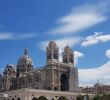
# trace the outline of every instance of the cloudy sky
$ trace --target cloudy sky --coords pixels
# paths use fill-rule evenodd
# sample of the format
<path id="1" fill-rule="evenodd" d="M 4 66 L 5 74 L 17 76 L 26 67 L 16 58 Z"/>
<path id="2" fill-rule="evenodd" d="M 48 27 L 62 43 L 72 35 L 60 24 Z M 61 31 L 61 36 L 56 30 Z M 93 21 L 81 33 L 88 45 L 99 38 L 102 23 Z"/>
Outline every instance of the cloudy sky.
<path id="1" fill-rule="evenodd" d="M 31 0 L 33 1 L 27 0 L 11 0 L 13 1 L 5 0 L 1 0 L 0 3 L 0 67 L 1 71 L 3 71 L 6 64 L 14 64 L 16 65 L 19 58 L 23 53 L 24 48 L 29 48 L 29 54 L 33 60 L 34 66 L 36 67 L 40 67 L 44 65 L 45 65 L 45 49 L 47 45 L 49 40 L 55 40 L 58 45 L 60 49 L 60 62 L 61 60 L 61 53 L 63 50 L 64 46 L 68 44 L 74 51 L 75 57 L 75 67 L 79 67 L 79 79 L 80 85 L 90 85 L 95 83 L 99 80 L 102 83 L 110 84 L 110 26 L 110 12 L 109 8 L 110 0 L 83 0 L 85 1 L 79 0 L 38 0 Z"/>

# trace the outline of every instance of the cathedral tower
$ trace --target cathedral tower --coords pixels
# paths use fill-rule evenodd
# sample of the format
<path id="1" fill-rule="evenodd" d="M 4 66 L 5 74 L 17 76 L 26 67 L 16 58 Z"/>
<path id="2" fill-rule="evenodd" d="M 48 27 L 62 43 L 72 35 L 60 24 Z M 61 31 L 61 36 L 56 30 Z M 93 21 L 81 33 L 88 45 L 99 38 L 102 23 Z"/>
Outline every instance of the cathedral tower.
<path id="1" fill-rule="evenodd" d="M 56 43 L 57 42 L 51 41 L 50 41 L 46 49 L 46 55 L 47 63 L 50 59 L 50 61 L 53 60 L 57 60 L 58 62 L 59 58 L 59 49 Z"/>
<path id="2" fill-rule="evenodd" d="M 68 44 L 66 47 L 65 45 L 64 51 L 62 57 L 63 55 L 63 63 L 69 63 L 74 64 L 74 54 L 72 50 L 69 46 Z"/>

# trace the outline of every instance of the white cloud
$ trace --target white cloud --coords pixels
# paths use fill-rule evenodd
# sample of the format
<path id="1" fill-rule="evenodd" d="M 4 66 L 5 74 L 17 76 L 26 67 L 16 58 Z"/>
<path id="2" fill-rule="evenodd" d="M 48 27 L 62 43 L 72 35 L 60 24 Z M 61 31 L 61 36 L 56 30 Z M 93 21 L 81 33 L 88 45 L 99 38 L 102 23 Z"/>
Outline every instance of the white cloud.
<path id="1" fill-rule="evenodd" d="M 82 43 L 81 46 L 86 46 L 84 47 L 89 46 L 102 42 L 105 42 L 110 41 L 110 35 L 102 35 L 102 33 L 100 32 L 95 32 L 95 34 L 87 37 L 86 38 Z"/>
<path id="2" fill-rule="evenodd" d="M 109 49 L 107 50 L 106 51 L 106 55 L 110 60 L 110 49 Z"/>
<path id="3" fill-rule="evenodd" d="M 0 40 L 13 40 L 26 39 L 35 37 L 37 35 L 34 33 L 25 33 L 21 34 L 7 33 L 0 33 Z"/>
<path id="4" fill-rule="evenodd" d="M 24 33 L 20 35 L 17 35 L 15 39 L 27 39 L 36 37 L 36 34 L 34 33 Z"/>
<path id="5" fill-rule="evenodd" d="M 67 44 L 71 47 L 75 46 L 77 44 L 81 42 L 79 41 L 83 40 L 79 37 L 67 37 L 69 38 L 56 39 L 55 41 L 60 49 L 63 50 L 64 48 Z M 44 51 L 48 44 L 50 40 L 46 41 L 43 41 L 39 43 L 40 48 Z"/>
<path id="6" fill-rule="evenodd" d="M 93 85 L 96 81 L 97 83 L 97 79 L 98 80 L 102 82 L 104 82 L 104 84 L 109 84 L 110 82 L 110 74 L 109 76 L 110 70 L 110 61 L 108 61 L 108 62 L 101 66 L 95 68 L 85 69 L 79 69 L 79 76 L 80 86 L 83 85 Z"/>
<path id="7" fill-rule="evenodd" d="M 105 13 L 103 12 L 106 12 L 106 7 L 103 5 L 105 4 L 100 3 L 96 5 L 94 4 L 95 5 L 88 4 L 74 8 L 70 13 L 70 14 L 67 15 L 63 17 L 58 20 L 57 21 L 58 27 L 54 28 L 54 29 L 49 31 L 49 33 L 54 34 L 69 34 L 77 32 L 88 28 L 100 23 L 105 21 L 107 20 L 107 16 L 103 14 Z M 105 5 L 108 5 L 104 2 L 102 2 L 106 4 Z"/>
<path id="8" fill-rule="evenodd" d="M 0 40 L 3 40 L 10 39 L 14 36 L 12 34 L 8 33 L 0 33 Z"/>
<path id="9" fill-rule="evenodd" d="M 74 51 L 74 58 L 75 62 L 74 62 L 76 67 L 77 64 L 80 57 L 81 59 L 84 55 L 84 54 L 78 51 Z"/>
<path id="10" fill-rule="evenodd" d="M 110 71 L 110 59 L 108 62 L 100 66 L 95 68 L 85 69 L 79 69 L 79 78 L 80 86 L 87 86 L 85 85 L 91 86 L 97 82 L 98 80 L 102 83 L 106 84 L 110 84 L 110 73 L 109 75 Z M 106 50 L 106 56 L 109 57 L 110 57 L 110 49 Z"/>

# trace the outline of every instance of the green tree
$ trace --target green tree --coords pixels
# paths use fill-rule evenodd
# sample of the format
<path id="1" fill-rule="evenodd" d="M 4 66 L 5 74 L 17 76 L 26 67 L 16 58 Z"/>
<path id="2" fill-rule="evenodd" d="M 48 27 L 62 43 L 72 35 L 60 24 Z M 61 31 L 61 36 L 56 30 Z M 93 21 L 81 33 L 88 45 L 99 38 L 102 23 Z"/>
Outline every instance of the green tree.
<path id="1" fill-rule="evenodd" d="M 102 97 L 99 95 L 98 95 L 94 97 L 93 100 L 102 100 Z"/>
<path id="2" fill-rule="evenodd" d="M 58 100 L 68 100 L 66 96 L 62 96 L 58 98 L 60 99 Z"/>
<path id="3" fill-rule="evenodd" d="M 77 100 L 83 100 L 84 98 L 84 96 L 80 95 L 77 97 Z"/>
<path id="4" fill-rule="evenodd" d="M 45 96 L 41 96 L 37 99 L 40 100 L 48 100 Z"/>
<path id="5" fill-rule="evenodd" d="M 110 100 L 110 95 L 103 94 L 105 95 L 102 96 L 102 100 Z"/>

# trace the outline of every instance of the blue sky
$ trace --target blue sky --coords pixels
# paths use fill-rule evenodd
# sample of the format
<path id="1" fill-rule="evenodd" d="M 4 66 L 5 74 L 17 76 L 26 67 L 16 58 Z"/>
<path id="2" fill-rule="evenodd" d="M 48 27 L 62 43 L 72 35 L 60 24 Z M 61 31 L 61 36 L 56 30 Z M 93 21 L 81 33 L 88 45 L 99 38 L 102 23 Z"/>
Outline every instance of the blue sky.
<path id="1" fill-rule="evenodd" d="M 110 74 L 109 76 L 110 70 L 110 27 L 109 29 L 110 23 L 110 12 L 109 7 L 110 1 L 108 0 L 83 0 L 85 1 L 79 0 L 38 0 L 31 0 L 33 1 L 27 0 L 13 0 L 11 1 L 7 0 L 5 1 L 1 0 L 0 3 L 0 67 L 2 71 L 6 65 L 11 63 L 16 65 L 19 58 L 23 53 L 24 48 L 29 48 L 29 54 L 33 60 L 34 65 L 35 67 L 39 67 L 45 65 L 46 62 L 45 57 L 45 49 L 47 45 L 49 40 L 55 40 L 57 43 L 60 49 L 60 55 L 63 50 L 64 46 L 68 43 L 73 50 L 74 50 L 75 58 L 75 64 L 79 69 L 80 83 L 85 84 L 89 84 L 97 81 L 98 79 L 99 81 L 109 83 L 110 81 Z M 89 76 L 88 78 L 84 76 Z M 61 57 L 60 56 L 60 61 L 61 61 Z"/>

